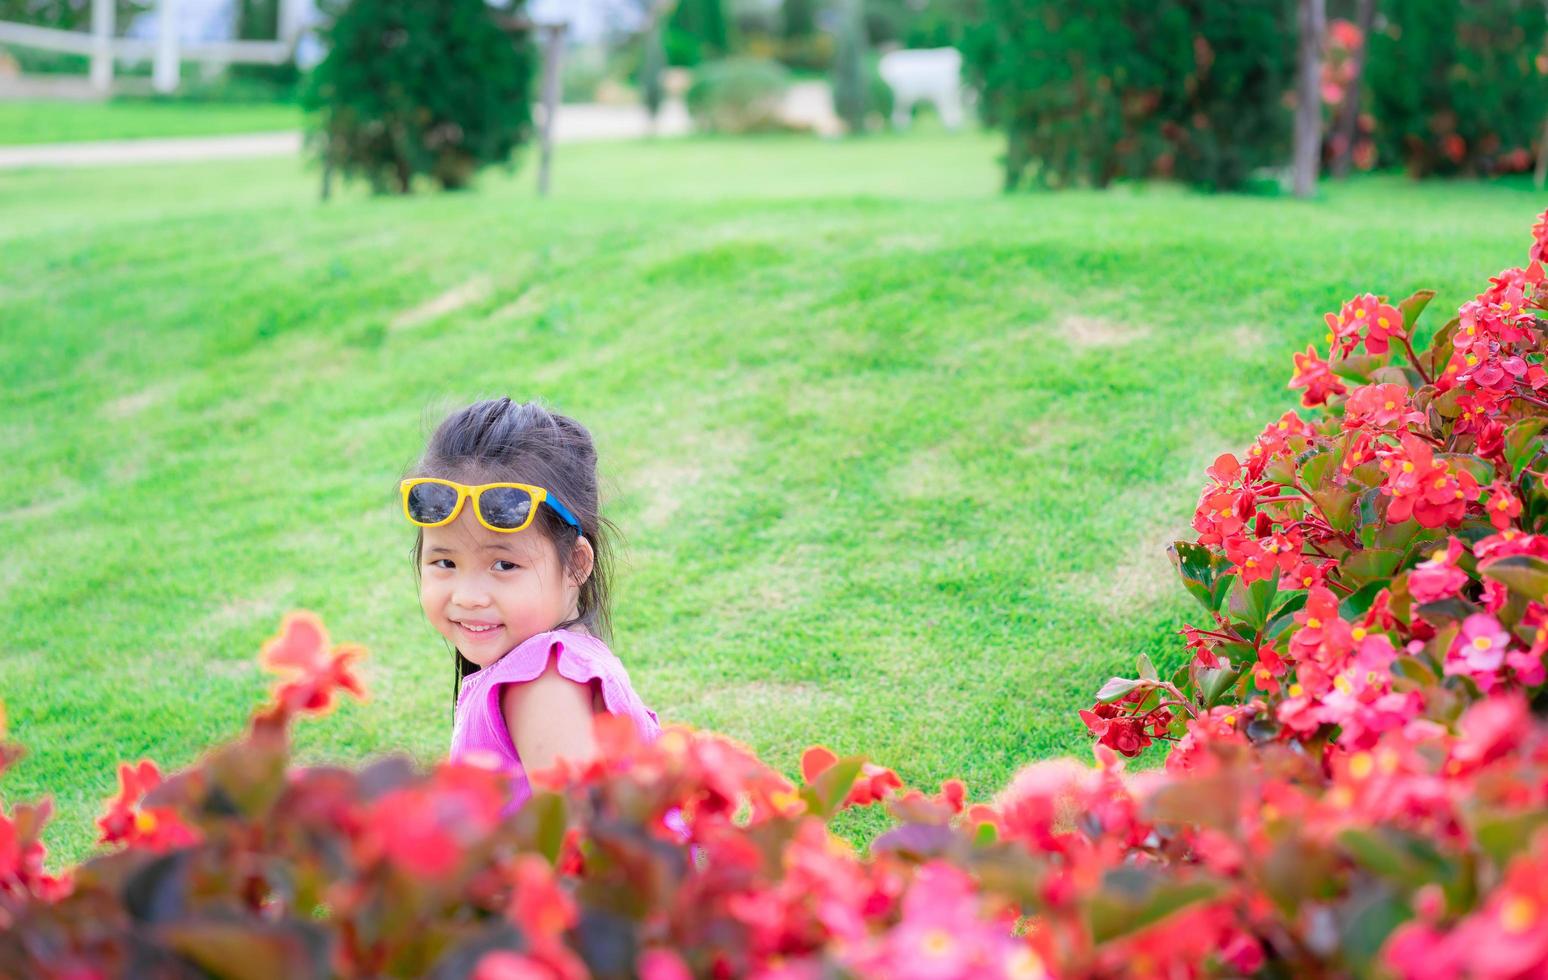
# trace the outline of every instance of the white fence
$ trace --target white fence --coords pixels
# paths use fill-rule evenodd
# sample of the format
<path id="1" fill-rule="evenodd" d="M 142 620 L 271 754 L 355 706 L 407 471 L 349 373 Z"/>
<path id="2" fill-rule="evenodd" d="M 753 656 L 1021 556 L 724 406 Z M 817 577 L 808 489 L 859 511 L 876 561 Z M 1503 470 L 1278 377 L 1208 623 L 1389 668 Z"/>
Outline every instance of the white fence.
<path id="1" fill-rule="evenodd" d="M 0 20 L 0 42 L 57 52 L 83 55 L 91 58 L 90 79 L 94 88 L 105 93 L 111 90 L 115 60 L 152 60 L 154 90 L 165 93 L 177 90 L 181 60 L 219 64 L 281 64 L 291 59 L 303 25 L 306 9 L 301 0 L 282 0 L 279 15 L 279 41 L 234 40 L 182 43 L 178 26 L 178 0 L 160 0 L 157 6 L 157 36 L 153 39 L 116 37 L 114 0 L 92 0 L 91 33 L 46 28 Z"/>

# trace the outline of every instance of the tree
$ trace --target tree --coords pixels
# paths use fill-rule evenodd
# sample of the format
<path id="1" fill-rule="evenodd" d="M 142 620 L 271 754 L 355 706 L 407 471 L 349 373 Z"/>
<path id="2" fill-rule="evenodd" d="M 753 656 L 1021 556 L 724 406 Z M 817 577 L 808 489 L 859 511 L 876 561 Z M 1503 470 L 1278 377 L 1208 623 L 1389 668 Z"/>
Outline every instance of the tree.
<path id="1" fill-rule="evenodd" d="M 1293 169 L 1295 194 L 1299 197 L 1309 197 L 1314 193 L 1318 171 L 1322 131 L 1322 110 L 1320 90 L 1321 52 L 1325 27 L 1325 0 L 1300 0 L 1298 23 L 1297 93 L 1294 132 Z"/>
<path id="2" fill-rule="evenodd" d="M 674 64 L 692 64 L 724 56 L 730 52 L 730 36 L 722 0 L 680 0 L 668 21 L 668 54 Z"/>
<path id="3" fill-rule="evenodd" d="M 507 161 L 530 134 L 534 50 L 524 30 L 513 35 L 495 21 L 496 14 L 481 0 L 352 0 L 327 32 L 329 54 L 314 72 L 302 100 L 315 119 L 312 143 L 327 167 L 366 178 L 376 192 L 410 193 L 414 175 L 429 175 L 445 189 L 465 187 L 478 167 Z"/>

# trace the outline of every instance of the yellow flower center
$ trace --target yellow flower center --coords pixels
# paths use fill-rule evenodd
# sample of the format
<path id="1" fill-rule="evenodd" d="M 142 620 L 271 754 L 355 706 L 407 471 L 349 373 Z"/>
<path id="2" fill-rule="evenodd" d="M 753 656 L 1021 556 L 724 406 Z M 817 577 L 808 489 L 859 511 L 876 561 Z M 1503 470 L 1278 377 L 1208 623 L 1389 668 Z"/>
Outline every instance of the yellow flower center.
<path id="1" fill-rule="evenodd" d="M 1366 752 L 1359 752 L 1351 757 L 1349 765 L 1349 772 L 1352 777 L 1358 780 L 1363 780 L 1369 776 L 1374 768 L 1374 762 L 1370 754 Z"/>
<path id="2" fill-rule="evenodd" d="M 1471 645 L 1476 649 L 1480 651 L 1490 649 L 1493 644 L 1491 638 L 1484 636 L 1474 637 Z"/>
<path id="3" fill-rule="evenodd" d="M 928 955 L 934 957 L 942 957 L 951 951 L 954 945 L 953 937 L 943 929 L 934 929 L 925 934 L 921 944 L 924 952 Z"/>
<path id="4" fill-rule="evenodd" d="M 1536 902 L 1527 897 L 1518 895 L 1511 898 L 1502 905 L 1500 917 L 1502 926 L 1508 933 L 1521 933 L 1534 924 L 1538 918 Z"/>
<path id="5" fill-rule="evenodd" d="M 1311 617 L 1305 622 L 1308 629 L 1320 629 L 1322 625 L 1319 619 L 1315 617 Z"/>
<path id="6" fill-rule="evenodd" d="M 1415 468 L 1413 463 L 1405 460 L 1402 465 L 1402 471 L 1405 473 L 1409 473 L 1413 472 Z"/>
<path id="7" fill-rule="evenodd" d="M 1367 631 L 1361 627 L 1355 627 L 1351 633 L 1352 638 L 1357 642 L 1363 640 L 1367 635 Z"/>

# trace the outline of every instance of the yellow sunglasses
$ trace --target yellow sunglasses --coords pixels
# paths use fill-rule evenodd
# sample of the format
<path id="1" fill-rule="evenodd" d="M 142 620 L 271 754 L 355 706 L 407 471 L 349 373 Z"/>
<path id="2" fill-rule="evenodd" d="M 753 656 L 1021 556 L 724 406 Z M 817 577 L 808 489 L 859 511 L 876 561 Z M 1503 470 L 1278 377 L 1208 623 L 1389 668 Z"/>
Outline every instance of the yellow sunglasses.
<path id="1" fill-rule="evenodd" d="M 518 483 L 495 483 L 473 486 L 436 478 L 410 478 L 400 483 L 404 512 L 411 522 L 422 527 L 438 527 L 451 523 L 459 514 L 465 501 L 472 499 L 475 516 L 484 527 L 496 532 L 513 533 L 530 526 L 539 504 L 546 504 L 566 523 L 583 535 L 583 530 L 577 518 L 554 494 L 542 487 Z"/>

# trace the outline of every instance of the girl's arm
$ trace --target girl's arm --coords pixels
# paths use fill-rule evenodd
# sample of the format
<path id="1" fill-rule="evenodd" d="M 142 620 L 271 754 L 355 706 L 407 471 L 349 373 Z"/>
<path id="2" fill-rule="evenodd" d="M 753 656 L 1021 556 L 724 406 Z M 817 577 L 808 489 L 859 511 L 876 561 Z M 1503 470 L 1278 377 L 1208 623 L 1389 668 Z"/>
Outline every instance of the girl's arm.
<path id="1" fill-rule="evenodd" d="M 591 760 L 597 753 L 593 730 L 591 690 L 588 685 L 575 682 L 561 675 L 554 660 L 550 659 L 543 673 L 531 681 L 504 685 L 501 695 L 501 711 L 514 746 L 524 768 L 530 772 L 551 768 L 560 757 L 582 764 Z"/>

